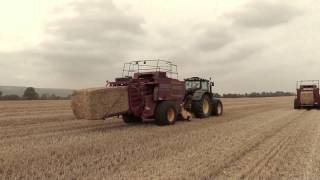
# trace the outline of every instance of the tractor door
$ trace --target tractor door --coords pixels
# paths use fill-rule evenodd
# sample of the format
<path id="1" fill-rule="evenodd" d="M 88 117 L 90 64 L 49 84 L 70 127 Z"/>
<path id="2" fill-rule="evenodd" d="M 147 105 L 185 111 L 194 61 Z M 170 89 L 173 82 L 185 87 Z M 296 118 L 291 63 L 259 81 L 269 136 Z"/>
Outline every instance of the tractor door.
<path id="1" fill-rule="evenodd" d="M 210 90 L 208 81 L 202 81 L 201 84 L 201 89 L 206 92 L 209 92 Z"/>

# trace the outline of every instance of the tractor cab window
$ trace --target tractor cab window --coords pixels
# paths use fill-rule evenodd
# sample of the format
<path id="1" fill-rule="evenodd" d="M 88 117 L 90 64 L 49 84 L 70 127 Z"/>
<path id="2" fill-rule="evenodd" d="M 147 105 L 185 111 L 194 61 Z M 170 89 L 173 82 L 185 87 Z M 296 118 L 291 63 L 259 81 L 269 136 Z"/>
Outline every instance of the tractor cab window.
<path id="1" fill-rule="evenodd" d="M 199 89 L 200 87 L 200 82 L 198 81 L 186 81 L 186 89 Z"/>
<path id="2" fill-rule="evenodd" d="M 209 90 L 208 82 L 207 81 L 203 81 L 201 82 L 202 90 L 207 90 L 205 91 Z"/>

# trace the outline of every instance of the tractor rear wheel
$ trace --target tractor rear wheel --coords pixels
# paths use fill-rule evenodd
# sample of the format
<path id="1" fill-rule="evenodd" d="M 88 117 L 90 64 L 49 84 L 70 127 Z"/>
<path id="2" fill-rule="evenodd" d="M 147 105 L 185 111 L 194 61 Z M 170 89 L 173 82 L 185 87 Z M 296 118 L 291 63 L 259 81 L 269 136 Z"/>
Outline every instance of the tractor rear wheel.
<path id="1" fill-rule="evenodd" d="M 219 100 L 218 100 L 214 103 L 213 110 L 213 115 L 217 116 L 221 116 L 223 113 L 223 105 L 221 101 Z"/>
<path id="2" fill-rule="evenodd" d="M 156 109 L 155 116 L 156 124 L 163 126 L 164 125 L 171 125 L 175 124 L 178 115 L 178 111 L 176 103 L 167 101 L 166 101 L 159 103 Z"/>
<path id="3" fill-rule="evenodd" d="M 211 98 L 207 95 L 203 95 L 202 99 L 199 101 L 193 101 L 192 104 L 192 108 L 194 113 L 197 118 L 206 118 L 210 116 L 211 116 L 212 112 L 212 102 Z"/>
<path id="4" fill-rule="evenodd" d="M 298 99 L 295 99 L 294 102 L 294 109 L 300 109 L 301 107 L 300 106 L 300 102 L 299 104 Z"/>
<path id="5" fill-rule="evenodd" d="M 142 122 L 142 118 L 134 116 L 135 115 L 129 114 L 123 114 L 122 117 L 124 122 L 129 124 L 130 123 L 141 123 Z"/>

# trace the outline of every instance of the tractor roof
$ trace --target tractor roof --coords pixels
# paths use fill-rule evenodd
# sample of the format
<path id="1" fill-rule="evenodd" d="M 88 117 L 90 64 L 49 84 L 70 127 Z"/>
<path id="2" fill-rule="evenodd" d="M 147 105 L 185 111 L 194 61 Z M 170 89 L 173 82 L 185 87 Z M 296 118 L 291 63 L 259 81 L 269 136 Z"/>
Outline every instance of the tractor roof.
<path id="1" fill-rule="evenodd" d="M 193 77 L 185 79 L 185 81 L 209 81 L 209 80 L 198 77 Z"/>

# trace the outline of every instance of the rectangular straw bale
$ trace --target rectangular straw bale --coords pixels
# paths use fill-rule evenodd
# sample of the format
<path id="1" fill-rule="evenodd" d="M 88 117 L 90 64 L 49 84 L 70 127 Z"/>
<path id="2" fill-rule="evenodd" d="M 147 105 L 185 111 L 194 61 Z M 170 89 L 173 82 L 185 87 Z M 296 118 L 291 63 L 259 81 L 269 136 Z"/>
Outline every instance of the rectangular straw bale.
<path id="1" fill-rule="evenodd" d="M 308 91 L 304 92 L 301 92 L 301 103 L 304 105 L 313 105 L 314 103 L 314 95 L 313 91 Z"/>
<path id="2" fill-rule="evenodd" d="M 104 88 L 96 88 L 79 90 L 75 91 L 72 97 L 71 107 L 77 119 L 81 119 L 96 120 L 103 119 L 107 116 L 113 114 L 125 112 L 129 110 L 128 99 L 128 94 L 127 87 L 120 87 L 108 88 L 102 87 Z"/>

